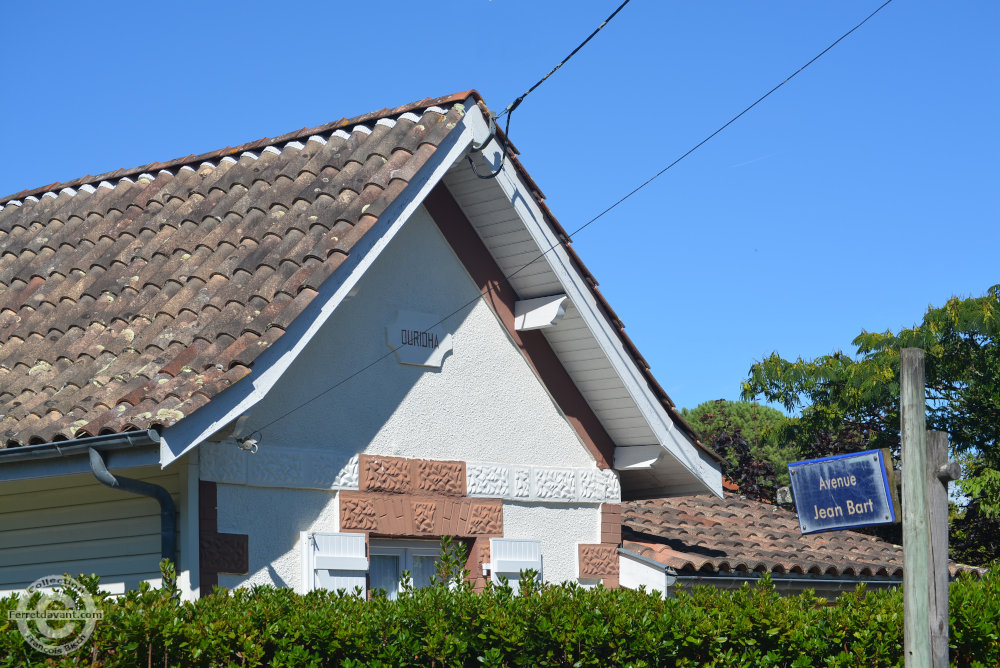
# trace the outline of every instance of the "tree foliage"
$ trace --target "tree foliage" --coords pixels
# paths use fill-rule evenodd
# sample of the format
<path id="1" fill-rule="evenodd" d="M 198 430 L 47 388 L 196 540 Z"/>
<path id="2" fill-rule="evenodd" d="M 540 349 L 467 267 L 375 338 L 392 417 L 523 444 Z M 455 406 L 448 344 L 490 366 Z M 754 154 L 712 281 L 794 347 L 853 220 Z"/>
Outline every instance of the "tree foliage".
<path id="1" fill-rule="evenodd" d="M 704 402 L 692 409 L 685 408 L 681 410 L 682 417 L 693 427 L 703 442 L 710 442 L 723 433 L 737 431 L 745 438 L 752 448 L 779 443 L 778 433 L 786 416 L 780 411 L 755 402 L 718 400 Z"/>
<path id="2" fill-rule="evenodd" d="M 893 333 L 862 332 L 853 342 L 856 351 L 853 356 L 840 351 L 810 360 L 787 360 L 774 353 L 752 366 L 743 387 L 743 397 L 780 403 L 789 411 L 801 410 L 799 416 L 785 423 L 784 436 L 799 447 L 807 458 L 889 446 L 898 455 L 900 440 L 899 399 L 899 364 L 901 348 L 914 347 L 925 350 L 927 428 L 947 432 L 953 452 L 965 456 L 970 465 L 959 487 L 971 499 L 958 518 L 968 524 L 965 536 L 978 536 L 980 546 L 988 534 L 996 537 L 1000 519 L 1000 285 L 995 285 L 981 297 L 952 298 L 942 307 L 930 307 L 919 325 Z"/>
<path id="3" fill-rule="evenodd" d="M 774 503 L 776 499 L 777 481 L 775 468 L 772 463 L 764 459 L 754 456 L 748 443 L 738 432 L 734 433 L 721 432 L 711 443 L 716 452 L 723 457 L 722 474 L 738 487 L 741 494 L 753 499 Z"/>
<path id="4" fill-rule="evenodd" d="M 775 484 L 789 485 L 787 464 L 798 459 L 798 449 L 783 442 L 783 427 L 786 417 L 781 411 L 754 402 L 719 399 L 701 403 L 693 409 L 682 408 L 681 415 L 697 433 L 701 441 L 713 447 L 727 460 L 728 466 L 724 474 L 749 496 L 773 500 Z M 758 488 L 765 493 L 757 493 Z"/>

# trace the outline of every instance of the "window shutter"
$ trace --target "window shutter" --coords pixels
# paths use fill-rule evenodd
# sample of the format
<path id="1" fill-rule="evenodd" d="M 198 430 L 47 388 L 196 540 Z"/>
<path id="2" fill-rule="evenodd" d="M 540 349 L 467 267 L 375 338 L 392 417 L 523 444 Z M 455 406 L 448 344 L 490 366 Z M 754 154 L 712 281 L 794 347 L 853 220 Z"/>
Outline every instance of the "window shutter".
<path id="1" fill-rule="evenodd" d="M 323 533 L 301 532 L 301 541 L 303 548 L 302 561 L 303 567 L 302 580 L 304 593 L 318 588 L 332 590 L 344 590 L 353 594 L 358 587 L 365 593 L 368 561 L 364 534 L 338 533 Z"/>
<path id="2" fill-rule="evenodd" d="M 520 571 L 528 569 L 536 570 L 540 579 L 542 572 L 541 544 L 539 540 L 524 539 L 493 538 L 490 540 L 491 570 L 491 578 L 495 583 L 499 582 L 499 576 L 504 576 L 515 591 L 519 590 Z"/>

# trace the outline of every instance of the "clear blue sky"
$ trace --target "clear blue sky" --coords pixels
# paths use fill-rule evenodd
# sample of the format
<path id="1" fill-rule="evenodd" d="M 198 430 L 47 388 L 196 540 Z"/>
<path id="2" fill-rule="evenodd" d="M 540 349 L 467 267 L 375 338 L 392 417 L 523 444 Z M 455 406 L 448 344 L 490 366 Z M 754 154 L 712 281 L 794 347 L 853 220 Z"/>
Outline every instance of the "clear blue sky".
<path id="1" fill-rule="evenodd" d="M 895 0 L 874 19 L 737 123 L 631 200 L 580 234 L 574 244 L 662 383 L 680 407 L 719 397 L 736 398 L 750 364 L 770 352 L 809 357 L 844 348 L 861 329 L 882 330 L 915 324 L 929 304 L 941 304 L 951 295 L 981 294 L 1000 279 L 1000 133 L 999 2 Z M 492 108 L 500 110 L 559 61 L 617 6 L 618 1 L 456 0 L 433 3 L 52 3 L 5 5 L 0 55 L 1 193 L 215 149 L 429 97 L 476 87 Z M 522 104 L 513 117 L 510 134 L 560 222 L 571 231 L 691 147 L 875 9 L 879 0 L 746 2 L 634 0 L 601 34 Z"/>

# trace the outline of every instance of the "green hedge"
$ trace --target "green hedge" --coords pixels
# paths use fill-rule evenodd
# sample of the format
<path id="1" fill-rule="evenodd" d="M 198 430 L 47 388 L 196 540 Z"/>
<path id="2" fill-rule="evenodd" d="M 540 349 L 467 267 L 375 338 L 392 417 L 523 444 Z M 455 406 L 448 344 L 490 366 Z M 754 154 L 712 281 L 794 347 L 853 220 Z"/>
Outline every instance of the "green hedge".
<path id="1" fill-rule="evenodd" d="M 635 590 L 584 589 L 576 585 L 526 585 L 519 596 L 506 587 L 490 587 L 478 594 L 465 585 L 442 585 L 404 592 L 395 602 L 379 596 L 370 601 L 323 591 L 302 596 L 285 589 L 262 587 L 232 591 L 220 590 L 194 603 L 180 601 L 169 583 L 159 590 L 146 587 L 116 599 L 97 596 L 105 617 L 83 649 L 65 657 L 53 658 L 30 649 L 6 613 L 17 606 L 17 597 L 0 598 L 0 665 L 199 666 L 241 665 L 302 666 L 814 666 L 902 666 L 902 600 L 900 590 L 858 591 L 829 601 L 807 594 L 789 598 L 776 594 L 769 581 L 732 592 L 703 587 L 682 590 L 671 600 Z M 980 580 L 962 579 L 951 586 L 951 655 L 954 666 L 1000 666 L 1000 579 L 992 574 Z M 83 578 L 88 588 L 96 588 L 96 578 Z"/>

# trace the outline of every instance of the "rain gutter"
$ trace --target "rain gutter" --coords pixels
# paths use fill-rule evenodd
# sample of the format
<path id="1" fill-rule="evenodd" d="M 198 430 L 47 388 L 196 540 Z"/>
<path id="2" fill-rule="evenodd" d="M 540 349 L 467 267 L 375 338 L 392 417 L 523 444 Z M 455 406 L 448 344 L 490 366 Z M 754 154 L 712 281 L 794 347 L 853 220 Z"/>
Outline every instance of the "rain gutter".
<path id="1" fill-rule="evenodd" d="M 108 465 L 113 469 L 160 465 L 158 447 L 161 438 L 155 430 L 143 430 L 8 448 L 0 448 L 0 485 L 6 482 L 48 478 L 68 475 L 91 474 L 88 458 L 89 447 L 97 447 L 104 453 Z"/>
<path id="2" fill-rule="evenodd" d="M 94 475 L 100 483 L 110 488 L 129 493 L 150 497 L 158 501 L 160 507 L 161 523 L 161 558 L 168 559 L 176 565 L 176 546 L 177 516 L 176 507 L 172 498 L 167 490 L 161 486 L 144 481 L 111 474 L 107 468 L 102 455 L 96 448 L 90 446 L 89 451 L 90 466 Z"/>
<path id="3" fill-rule="evenodd" d="M 92 447 L 99 447 L 104 451 L 146 447 L 160 444 L 159 434 L 154 430 L 136 431 L 90 437 L 9 448 L 0 448 L 0 466 L 7 463 L 50 458 L 59 458 L 85 454 Z"/>

